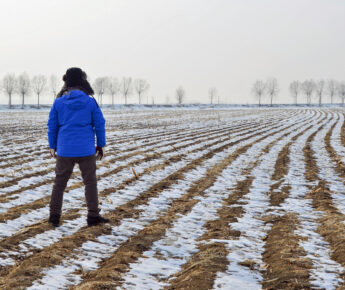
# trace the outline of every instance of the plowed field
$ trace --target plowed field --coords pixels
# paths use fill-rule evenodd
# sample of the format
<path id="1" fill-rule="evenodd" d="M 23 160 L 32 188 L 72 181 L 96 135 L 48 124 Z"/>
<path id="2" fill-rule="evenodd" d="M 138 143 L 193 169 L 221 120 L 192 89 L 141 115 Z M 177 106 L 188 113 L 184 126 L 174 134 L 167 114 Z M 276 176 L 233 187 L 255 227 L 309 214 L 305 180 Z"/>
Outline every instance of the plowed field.
<path id="1" fill-rule="evenodd" d="M 279 109 L 189 110 L 177 109 L 137 111 L 105 111 L 107 138 L 105 158 L 97 163 L 98 186 L 101 211 L 112 222 L 103 226 L 87 227 L 83 183 L 77 165 L 65 191 L 61 224 L 57 229 L 47 223 L 50 195 L 54 178 L 55 159 L 49 157 L 46 125 L 48 112 L 0 112 L 0 289 L 240 289 L 345 289 L 345 111 L 340 109 L 301 108 L 297 109 Z"/>

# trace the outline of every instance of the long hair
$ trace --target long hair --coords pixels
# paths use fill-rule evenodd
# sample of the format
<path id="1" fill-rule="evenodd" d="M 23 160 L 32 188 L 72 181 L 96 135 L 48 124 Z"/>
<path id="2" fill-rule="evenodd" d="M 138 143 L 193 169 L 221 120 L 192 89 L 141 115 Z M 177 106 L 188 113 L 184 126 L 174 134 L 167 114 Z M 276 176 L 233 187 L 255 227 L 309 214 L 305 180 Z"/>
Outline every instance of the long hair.
<path id="1" fill-rule="evenodd" d="M 91 86 L 87 79 L 87 77 L 86 73 L 79 68 L 69 68 L 63 76 L 64 85 L 63 86 L 60 91 L 57 95 L 56 97 L 58 98 L 68 91 L 72 88 L 74 89 L 78 89 L 91 96 L 94 95 L 94 91 Z"/>

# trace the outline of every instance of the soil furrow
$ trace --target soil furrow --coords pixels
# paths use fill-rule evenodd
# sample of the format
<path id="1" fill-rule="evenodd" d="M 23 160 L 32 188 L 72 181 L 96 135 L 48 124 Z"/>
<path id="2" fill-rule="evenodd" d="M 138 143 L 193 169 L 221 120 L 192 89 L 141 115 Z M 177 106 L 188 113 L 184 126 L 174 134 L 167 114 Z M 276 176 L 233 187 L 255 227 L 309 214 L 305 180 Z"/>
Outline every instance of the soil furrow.
<path id="1" fill-rule="evenodd" d="M 119 157 L 116 157 L 111 159 L 105 160 L 100 164 L 97 165 L 97 168 L 100 168 L 101 166 L 108 165 L 116 161 L 126 160 L 126 159 L 136 155 L 143 154 L 154 151 L 152 148 L 146 150 L 142 150 L 143 148 L 143 144 L 130 149 L 126 150 L 126 152 L 135 151 Z M 53 172 L 55 168 L 52 168 L 42 171 L 27 174 L 13 180 L 0 184 L 0 187 L 6 187 L 14 185 L 19 181 L 28 178 L 35 176 L 41 176 Z M 30 185 L 23 187 L 19 189 L 0 196 L 0 202 L 4 202 L 9 196 L 20 193 L 25 190 L 32 189 L 48 183 L 52 183 L 54 179 L 46 180 Z M 160 146 L 154 147 L 157 148 L 163 147 L 171 145 L 173 148 L 176 143 L 176 138 L 171 138 L 172 142 L 168 143 L 165 143 L 167 140 L 153 142 L 145 144 L 144 147 L 152 146 L 164 142 Z M 211 136 L 220 132 L 224 131 L 228 132 L 226 134 L 238 132 L 236 128 L 234 131 L 227 131 L 226 127 L 225 129 L 218 129 L 210 134 Z M 179 141 L 195 140 L 194 136 L 186 138 Z M 198 139 L 204 136 L 207 136 L 206 132 L 205 134 L 197 134 Z M 106 154 L 109 155 L 113 152 L 111 150 Z M 133 151 L 137 149 L 141 149 L 141 150 Z M 220 135 L 221 138 L 225 135 Z"/>
<path id="2" fill-rule="evenodd" d="M 45 197 L 29 203 L 11 208 L 4 213 L 0 214 L 0 222 L 16 218 L 21 214 L 31 209 L 37 209 L 43 207 L 49 202 L 50 196 Z M 97 176 L 98 180 L 116 173 L 126 168 L 132 167 L 141 163 L 142 162 L 153 160 L 160 157 L 164 154 L 172 152 L 186 148 L 194 144 L 196 144 L 200 141 L 196 141 L 190 144 L 178 146 L 173 146 L 173 148 L 165 151 L 160 154 L 156 153 L 148 155 L 144 158 L 131 162 L 126 165 L 120 166 L 112 170 L 106 172 Z M 65 193 L 68 193 L 68 191 L 77 188 L 84 186 L 82 182 L 78 182 L 66 188 Z M 217 139 L 223 137 L 227 137 L 232 132 L 230 131 L 214 138 L 213 139 Z M 172 162 L 177 161 L 176 156 L 175 158 L 171 158 L 164 162 L 165 165 L 168 162 Z M 195 150 L 190 151 L 189 153 L 196 152 L 204 148 L 200 148 Z M 243 134 L 250 132 L 255 132 L 255 128 L 244 133 Z M 211 145 L 217 144 L 219 142 L 218 140 L 210 144 Z M 180 155 L 177 159 L 181 159 L 184 156 Z M 35 187 L 33 184 L 32 186 L 28 186 L 30 189 Z M 213 140 L 211 136 L 210 139 L 206 139 L 206 141 Z M 42 184 L 45 184 L 49 181 L 46 181 Z M 16 193 L 20 193 L 19 189 Z M 8 194 L 3 197 L 8 197 Z M 125 156 L 128 158 L 128 155 Z M 240 136 L 240 134 L 236 136 Z"/>
<path id="3" fill-rule="evenodd" d="M 272 223 L 272 228 L 268 233 L 266 239 L 265 252 L 263 256 L 263 260 L 266 265 L 263 284 L 266 289 L 281 289 L 301 287 L 304 289 L 311 289 L 309 271 L 312 267 L 312 261 L 306 257 L 306 252 L 299 245 L 299 241 L 304 238 L 294 234 L 299 225 L 298 217 L 296 213 L 288 213 L 281 216 L 271 215 L 267 215 L 265 222 Z M 284 182 L 284 178 L 287 174 L 288 170 L 289 154 L 293 154 L 290 151 L 290 146 L 306 131 L 320 124 L 325 120 L 326 116 L 314 125 L 309 126 L 305 131 L 295 136 L 283 149 L 280 153 L 275 166 L 275 172 L 272 179 L 279 180 L 271 186 L 270 193 L 270 202 L 271 206 L 280 206 L 289 195 L 291 187 L 290 185 L 285 185 L 279 189 L 280 185 Z M 280 169 L 284 166 L 284 170 Z"/>
<path id="4" fill-rule="evenodd" d="M 142 175 L 152 173 L 152 171 L 162 169 L 169 164 L 170 160 L 172 162 L 177 161 L 176 157 L 172 157 L 160 164 L 156 165 L 156 166 L 145 169 L 142 174 L 137 174 L 137 177 L 134 176 L 124 182 L 119 186 L 114 188 L 114 187 L 107 189 L 104 190 L 99 193 L 100 197 L 105 196 L 111 193 L 124 188 L 127 184 L 128 185 L 133 182 L 139 177 Z M 24 211 L 29 210 L 33 207 L 32 205 L 27 208 L 21 208 L 20 212 L 26 212 Z M 36 209 L 39 209 L 38 204 L 35 204 Z M 213 145 L 217 143 L 218 142 L 214 142 L 209 145 Z M 201 149 L 197 149 L 190 152 L 198 151 Z M 115 171 L 119 171 L 116 168 L 114 172 L 115 174 Z M 46 205 L 45 204 L 44 202 L 42 206 Z"/>
<path id="5" fill-rule="evenodd" d="M 338 123 L 334 123 L 330 129 L 327 133 L 325 137 L 325 143 L 327 152 L 328 150 L 329 155 L 337 166 L 334 167 L 334 168 L 339 175 L 343 178 L 345 179 L 345 165 L 343 161 L 342 160 L 341 156 L 339 156 L 335 150 L 331 145 L 331 136 L 333 131 L 337 124 Z M 343 129 L 345 125 L 345 119 L 342 125 L 341 136 L 343 133 Z M 343 138 L 342 135 L 341 138 L 342 139 Z"/>
<path id="6" fill-rule="evenodd" d="M 140 232 L 139 232 L 137 236 L 131 238 L 129 242 L 126 242 L 120 246 L 112 257 L 101 264 L 101 270 L 96 270 L 93 274 L 88 273 L 82 278 L 86 279 L 85 284 L 83 283 L 75 289 L 92 289 L 90 288 L 84 288 L 85 286 L 90 287 L 89 280 L 96 281 L 95 283 L 102 281 L 111 279 L 115 285 L 120 285 L 121 281 L 120 277 L 121 273 L 127 271 L 128 266 L 139 258 L 143 252 L 149 249 L 152 245 L 152 243 L 164 236 L 167 229 L 172 226 L 174 220 L 178 218 L 180 213 L 184 215 L 189 212 L 198 201 L 199 200 L 191 199 L 197 195 L 203 195 L 203 192 L 213 184 L 219 174 L 234 160 L 241 154 L 247 151 L 254 143 L 250 143 L 229 156 L 220 163 L 209 170 L 207 176 L 200 181 L 193 187 L 189 191 L 181 200 L 174 201 L 171 207 L 166 214 Z M 217 253 L 225 253 L 224 249 L 214 246 L 213 250 Z M 267 135 L 254 142 L 258 143 L 267 137 Z M 111 277 L 104 275 L 110 271 L 112 273 Z M 131 252 L 130 257 L 126 256 L 126 252 Z M 223 260 L 219 255 L 215 259 Z M 176 289 L 173 285 L 172 289 Z M 181 285 L 178 285 L 179 290 Z"/>
<path id="7" fill-rule="evenodd" d="M 316 132 L 308 138 L 306 146 L 303 149 L 306 161 L 306 178 L 311 182 L 317 184 L 314 186 L 310 186 L 310 191 L 307 197 L 312 200 L 312 205 L 315 210 L 322 213 L 322 214 L 318 221 L 319 225 L 317 231 L 329 244 L 332 251 L 331 258 L 343 266 L 345 266 L 345 226 L 344 224 L 345 218 L 344 214 L 340 213 L 334 204 L 332 197 L 332 193 L 329 188 L 327 182 L 319 177 L 319 168 L 316 161 L 315 151 L 311 147 L 311 143 L 315 138 Z M 333 125 L 328 131 L 325 136 L 330 136 L 334 127 Z M 345 278 L 344 273 L 339 273 L 342 278 Z M 326 142 L 327 137 L 322 142 Z M 331 150 L 329 145 L 327 149 Z"/>
<path id="8" fill-rule="evenodd" d="M 58 264 L 62 259 L 70 254 L 72 250 L 79 247 L 84 242 L 102 234 L 109 234 L 109 227 L 97 227 L 93 228 L 83 228 L 73 235 L 68 237 L 63 238 L 60 242 L 52 245 L 35 254 L 12 268 L 9 273 L 10 268 L 3 271 L 2 276 L 9 274 L 2 279 L 0 285 L 4 287 L 4 289 L 12 289 L 18 282 L 18 276 L 20 276 L 21 285 L 29 285 L 42 274 L 37 270 Z M 215 154 L 224 150 L 224 149 L 234 145 L 234 141 L 218 148 L 195 160 L 176 172 L 172 174 L 160 182 L 155 184 L 147 191 L 143 193 L 137 198 L 118 208 L 107 216 L 111 218 L 112 224 L 119 224 L 122 218 L 131 216 L 135 218 L 138 215 L 139 211 L 134 208 L 141 204 L 145 204 L 150 197 L 157 196 L 161 191 L 177 181 L 181 177 L 182 173 L 192 169 L 205 159 L 210 158 Z M 192 207 L 191 202 L 187 202 L 181 201 L 182 205 L 185 203 Z M 205 182 L 209 184 L 213 180 L 209 178 Z M 33 270 L 32 265 L 37 265 Z M 240 142 L 240 138 L 236 143 Z M 237 154 L 241 154 L 240 150 Z M 54 252 L 54 256 L 50 255 Z M 198 191 L 198 188 L 193 189 Z"/>
<path id="9" fill-rule="evenodd" d="M 166 287 L 168 289 L 198 289 L 199 285 L 203 285 L 202 289 L 210 289 L 214 286 L 215 279 L 218 272 L 225 272 L 230 261 L 227 259 L 228 251 L 224 243 L 218 242 L 208 242 L 212 239 L 223 240 L 237 239 L 241 232 L 231 229 L 231 223 L 236 221 L 243 216 L 243 210 L 240 204 L 236 207 L 233 206 L 250 191 L 249 189 L 253 181 L 254 177 L 250 175 L 251 170 L 257 165 L 258 159 L 250 165 L 240 176 L 246 176 L 244 181 L 239 181 L 235 188 L 229 197 L 223 201 L 223 206 L 217 212 L 219 218 L 206 223 L 207 232 L 198 241 L 208 241 L 207 245 L 201 242 L 198 247 L 198 252 L 192 256 L 190 260 L 182 266 L 182 270 L 169 278 L 170 286 Z M 267 153 L 272 146 L 290 133 L 286 133 L 266 146 L 261 154 Z M 286 160 L 284 153 L 288 147 L 284 146 L 277 160 L 276 164 Z M 253 267 L 256 265 L 251 261 L 244 261 L 242 264 L 249 267 Z M 295 139 L 309 129 L 311 126 L 292 138 Z M 278 177 L 277 171 L 273 176 Z M 275 170 L 278 170 L 278 165 Z"/>
<path id="10" fill-rule="evenodd" d="M 310 278 L 309 271 L 312 267 L 312 261 L 306 257 L 306 252 L 299 244 L 300 237 L 295 234 L 295 231 L 299 225 L 298 216 L 294 213 L 288 213 L 280 217 L 275 217 L 274 220 L 266 220 L 269 222 L 273 223 L 273 225 L 267 236 L 265 248 L 266 250 L 263 256 L 263 259 L 266 264 L 264 275 L 263 287 L 266 289 L 312 289 L 310 282 Z"/>

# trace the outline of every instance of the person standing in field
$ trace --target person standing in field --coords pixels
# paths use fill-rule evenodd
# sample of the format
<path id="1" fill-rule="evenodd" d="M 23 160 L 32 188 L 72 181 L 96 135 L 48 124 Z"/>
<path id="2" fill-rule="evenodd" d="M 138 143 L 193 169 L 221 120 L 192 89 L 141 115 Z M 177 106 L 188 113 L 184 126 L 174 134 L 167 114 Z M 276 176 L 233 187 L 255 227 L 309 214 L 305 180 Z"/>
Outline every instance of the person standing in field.
<path id="1" fill-rule="evenodd" d="M 98 201 L 98 197 L 96 173 L 96 159 L 102 159 L 103 155 L 103 148 L 106 144 L 105 131 L 105 120 L 101 111 L 95 99 L 89 96 L 94 93 L 87 79 L 86 73 L 79 68 L 74 67 L 68 69 L 63 77 L 64 85 L 62 89 L 57 96 L 50 110 L 48 124 L 48 136 L 50 152 L 51 156 L 56 158 L 55 178 L 52 191 L 50 205 L 50 214 L 48 222 L 54 226 L 59 226 L 63 198 L 63 194 L 74 167 L 75 163 L 78 163 L 85 187 L 85 197 L 88 210 L 87 221 L 88 226 L 109 222 L 109 220 L 101 216 Z M 97 146 L 95 146 L 95 134 L 97 138 Z"/>

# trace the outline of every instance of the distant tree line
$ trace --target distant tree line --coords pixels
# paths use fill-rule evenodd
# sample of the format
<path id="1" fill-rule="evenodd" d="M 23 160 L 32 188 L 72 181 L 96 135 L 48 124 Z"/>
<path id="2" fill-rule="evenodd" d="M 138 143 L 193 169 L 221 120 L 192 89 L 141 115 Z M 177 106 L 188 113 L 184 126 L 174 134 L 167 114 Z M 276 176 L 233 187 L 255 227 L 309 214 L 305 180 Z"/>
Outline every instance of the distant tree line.
<path id="1" fill-rule="evenodd" d="M 296 81 L 291 82 L 289 88 L 291 95 L 294 99 L 295 104 L 297 104 L 299 95 L 304 94 L 306 99 L 305 102 L 308 105 L 310 105 L 312 101 L 312 97 L 314 96 L 320 107 L 323 102 L 325 97 L 329 97 L 330 103 L 334 104 L 336 96 L 340 101 L 342 105 L 344 105 L 345 95 L 345 81 L 337 81 L 333 79 L 327 80 L 328 81 L 322 80 L 315 81 L 311 79 L 309 80 L 305 80 L 304 82 Z"/>
<path id="2" fill-rule="evenodd" d="M 26 97 L 32 94 L 37 95 L 37 107 L 40 108 L 40 98 L 43 92 L 47 92 L 51 93 L 53 99 L 55 99 L 62 86 L 62 84 L 55 75 L 51 75 L 48 79 L 45 75 L 36 75 L 30 78 L 28 74 L 24 72 L 18 76 L 14 74 L 8 74 L 3 77 L 1 84 L 1 88 L 8 98 L 8 104 L 9 108 L 12 108 L 12 99 L 14 94 L 20 95 L 21 99 L 21 107 L 24 108 Z M 138 97 L 138 103 L 141 104 L 144 94 L 147 93 L 150 87 L 149 83 L 143 79 L 136 79 L 134 80 L 130 77 L 123 77 L 121 81 L 114 77 L 97 77 L 92 84 L 94 91 L 100 105 L 101 107 L 103 103 L 103 95 L 108 94 L 111 98 L 111 104 L 114 105 L 115 99 L 118 95 L 122 94 L 126 105 L 128 101 L 128 97 L 135 93 Z"/>
<path id="3" fill-rule="evenodd" d="M 28 74 L 24 72 L 18 76 L 14 74 L 8 74 L 3 77 L 0 86 L 8 98 L 8 106 L 12 109 L 12 99 L 14 94 L 18 94 L 21 99 L 21 106 L 24 108 L 26 97 L 33 93 L 37 98 L 37 107 L 40 108 L 40 98 L 43 92 L 50 92 L 54 100 L 63 85 L 55 75 L 51 75 L 49 78 L 40 74 L 30 78 Z M 293 99 L 295 104 L 302 103 L 311 105 L 313 97 L 320 106 L 327 95 L 332 105 L 335 101 L 336 96 L 340 101 L 343 106 L 345 102 L 345 81 L 340 82 L 332 79 L 326 81 L 322 80 L 315 81 L 311 79 L 301 82 L 296 80 L 291 82 L 289 86 L 289 91 Z M 103 105 L 103 96 L 108 94 L 111 98 L 111 105 L 114 106 L 115 98 L 122 95 L 125 104 L 128 105 L 128 99 L 131 95 L 136 94 L 138 99 L 137 103 L 142 104 L 144 95 L 150 90 L 150 84 L 144 79 L 139 78 L 134 80 L 130 77 L 124 77 L 120 80 L 115 77 L 103 76 L 105 77 L 98 77 L 91 83 L 99 104 Z M 260 106 L 264 97 L 268 97 L 268 102 L 272 105 L 279 92 L 278 82 L 276 78 L 270 78 L 265 81 L 260 80 L 256 80 L 252 87 L 252 92 L 257 99 Z M 175 92 L 176 101 L 179 105 L 185 103 L 186 91 L 182 86 L 178 86 Z M 208 89 L 208 96 L 210 100 L 210 104 L 219 103 L 220 99 L 217 89 L 214 86 Z M 305 95 L 305 102 L 299 100 L 301 95 Z M 152 96 L 152 104 L 154 104 L 154 99 Z"/>
<path id="4" fill-rule="evenodd" d="M 309 105 L 312 103 L 312 99 L 314 98 L 320 107 L 324 101 L 325 97 L 328 96 L 331 104 L 334 104 L 336 96 L 343 106 L 344 105 L 345 99 L 345 81 L 340 82 L 333 79 L 327 80 L 328 81 L 322 80 L 315 81 L 310 79 L 302 82 L 297 80 L 291 82 L 289 86 L 289 91 L 294 100 L 294 104 L 302 103 Z M 258 100 L 259 107 L 261 105 L 263 96 L 268 96 L 270 105 L 272 106 L 273 100 L 278 94 L 279 92 L 278 82 L 276 78 L 269 78 L 266 82 L 259 80 L 255 81 L 252 87 L 252 91 L 254 95 Z M 301 101 L 298 102 L 300 94 L 305 96 L 305 102 Z"/>

